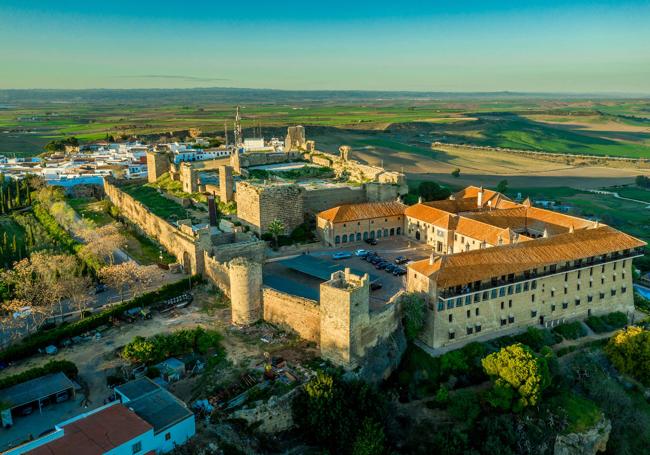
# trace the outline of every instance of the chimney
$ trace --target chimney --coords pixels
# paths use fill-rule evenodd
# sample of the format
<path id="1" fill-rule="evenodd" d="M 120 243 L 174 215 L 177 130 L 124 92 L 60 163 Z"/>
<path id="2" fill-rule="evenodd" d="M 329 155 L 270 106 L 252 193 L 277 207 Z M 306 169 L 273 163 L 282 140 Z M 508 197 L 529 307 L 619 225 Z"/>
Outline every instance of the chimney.
<path id="1" fill-rule="evenodd" d="M 422 196 L 419 196 L 418 199 L 418 203 L 421 203 L 419 204 L 423 203 L 423 199 Z"/>
<path id="2" fill-rule="evenodd" d="M 429 259 L 429 265 L 433 265 L 435 260 L 435 258 L 433 252 L 432 252 Z"/>
<path id="3" fill-rule="evenodd" d="M 572 234 L 575 232 L 574 227 L 574 226 L 572 223 L 569 229 L 569 233 L 573 233 Z"/>
<path id="4" fill-rule="evenodd" d="M 217 210 L 214 195 L 211 194 L 207 196 L 208 205 L 209 219 L 210 226 L 217 226 Z"/>
<path id="5" fill-rule="evenodd" d="M 543 233 L 543 238 L 547 238 L 549 237 L 547 228 L 545 226 Z"/>
<path id="6" fill-rule="evenodd" d="M 482 186 L 481 186 L 478 193 L 477 204 L 478 208 L 481 208 L 483 204 L 483 195 L 484 191 Z"/>

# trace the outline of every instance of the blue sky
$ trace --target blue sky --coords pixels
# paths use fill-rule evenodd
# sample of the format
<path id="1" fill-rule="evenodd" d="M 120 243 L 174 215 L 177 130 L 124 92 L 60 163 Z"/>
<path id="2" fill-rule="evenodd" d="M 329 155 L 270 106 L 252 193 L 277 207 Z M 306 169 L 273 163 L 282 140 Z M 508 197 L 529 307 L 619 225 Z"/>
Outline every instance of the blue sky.
<path id="1" fill-rule="evenodd" d="M 365 1 L 277 2 L 251 1 L 131 1 L 0 0 L 0 88 L 250 87 L 288 89 L 341 89 L 462 91 L 609 92 L 650 93 L 650 1 L 444 1 L 410 2 Z"/>

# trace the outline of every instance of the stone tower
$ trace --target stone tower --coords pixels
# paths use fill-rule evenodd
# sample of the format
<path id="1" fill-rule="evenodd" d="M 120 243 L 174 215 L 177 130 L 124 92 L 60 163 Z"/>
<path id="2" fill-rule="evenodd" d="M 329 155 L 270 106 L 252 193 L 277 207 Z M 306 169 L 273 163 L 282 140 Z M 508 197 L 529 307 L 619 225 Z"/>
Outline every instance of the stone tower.
<path id="1" fill-rule="evenodd" d="M 163 174 L 169 171 L 171 162 L 168 153 L 163 152 L 147 151 L 147 158 L 148 182 L 152 183 L 157 181 L 158 178 Z"/>
<path id="2" fill-rule="evenodd" d="M 354 367 L 356 363 L 355 347 L 359 344 L 362 328 L 369 324 L 369 274 L 361 276 L 352 273 L 348 267 L 344 271 L 338 271 L 333 273 L 330 280 L 320 285 L 320 347 L 322 356 L 336 364 L 348 367 Z"/>
<path id="3" fill-rule="evenodd" d="M 350 160 L 351 148 L 352 147 L 345 145 L 343 145 L 339 147 L 340 157 L 342 161 L 346 162 Z"/>
<path id="4" fill-rule="evenodd" d="M 285 140 L 285 145 L 284 152 L 297 151 L 304 150 L 306 145 L 305 135 L 305 131 L 303 126 L 298 125 L 298 126 L 287 127 L 287 134 Z"/>
<path id="5" fill-rule="evenodd" d="M 234 186 L 233 169 L 231 166 L 219 166 L 219 195 L 220 201 L 225 203 L 233 201 L 233 188 Z"/>
<path id="6" fill-rule="evenodd" d="M 231 260 L 228 266 L 230 283 L 232 323 L 238 325 L 249 325 L 258 321 L 262 315 L 262 264 L 259 262 L 251 261 L 242 257 Z"/>
<path id="7" fill-rule="evenodd" d="M 188 162 L 184 162 L 180 164 L 180 179 L 182 184 L 182 188 L 184 192 L 189 193 L 194 193 L 198 191 L 198 176 L 192 164 Z"/>

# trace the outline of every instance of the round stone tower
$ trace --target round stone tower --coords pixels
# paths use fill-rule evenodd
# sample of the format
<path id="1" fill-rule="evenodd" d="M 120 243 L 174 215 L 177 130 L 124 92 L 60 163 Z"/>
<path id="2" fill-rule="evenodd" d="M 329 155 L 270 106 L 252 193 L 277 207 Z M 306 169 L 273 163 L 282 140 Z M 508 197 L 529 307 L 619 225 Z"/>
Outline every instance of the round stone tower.
<path id="1" fill-rule="evenodd" d="M 231 295 L 231 301 L 232 323 L 238 325 L 249 325 L 255 323 L 261 318 L 262 304 L 262 263 L 251 261 L 242 257 L 232 259 L 229 264 L 229 272 Z"/>

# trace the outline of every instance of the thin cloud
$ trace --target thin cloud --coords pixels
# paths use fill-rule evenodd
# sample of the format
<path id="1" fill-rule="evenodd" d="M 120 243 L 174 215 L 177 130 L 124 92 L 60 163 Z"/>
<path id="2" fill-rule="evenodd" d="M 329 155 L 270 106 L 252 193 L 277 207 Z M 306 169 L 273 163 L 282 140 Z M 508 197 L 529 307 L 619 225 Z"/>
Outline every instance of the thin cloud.
<path id="1" fill-rule="evenodd" d="M 177 80 L 181 80 L 191 82 L 206 82 L 231 81 L 231 79 L 223 78 L 198 77 L 194 76 L 184 75 L 169 75 L 151 74 L 149 75 L 132 75 L 116 76 L 117 78 L 134 79 L 160 79 Z"/>

